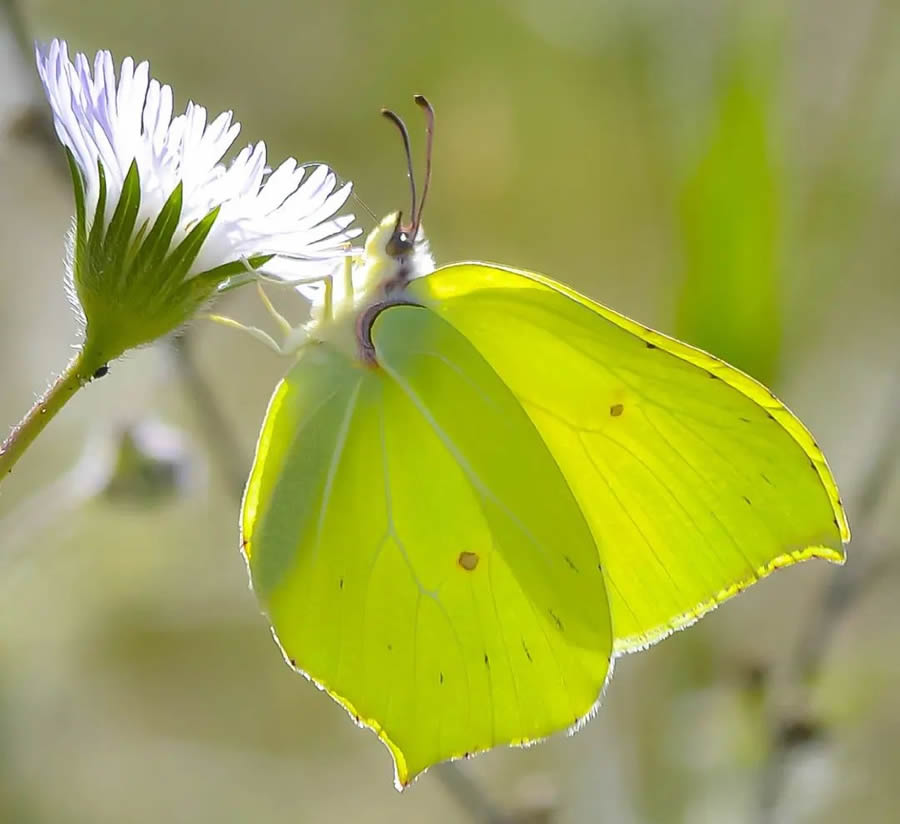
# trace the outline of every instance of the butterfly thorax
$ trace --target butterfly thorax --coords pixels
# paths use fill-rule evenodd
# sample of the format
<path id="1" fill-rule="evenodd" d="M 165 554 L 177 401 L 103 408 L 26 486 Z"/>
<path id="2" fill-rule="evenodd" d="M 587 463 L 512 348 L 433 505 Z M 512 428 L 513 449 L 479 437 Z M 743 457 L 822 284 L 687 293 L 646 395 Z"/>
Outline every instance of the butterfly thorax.
<path id="1" fill-rule="evenodd" d="M 330 343 L 346 351 L 351 350 L 358 356 L 360 347 L 361 322 L 372 315 L 380 306 L 403 301 L 403 294 L 409 282 L 433 271 L 435 267 L 428 242 L 420 226 L 412 238 L 401 228 L 397 212 L 384 218 L 368 235 L 362 255 L 353 259 L 349 280 L 338 273 L 333 282 L 330 316 L 324 290 L 319 290 L 314 298 L 306 331 L 309 340 Z"/>

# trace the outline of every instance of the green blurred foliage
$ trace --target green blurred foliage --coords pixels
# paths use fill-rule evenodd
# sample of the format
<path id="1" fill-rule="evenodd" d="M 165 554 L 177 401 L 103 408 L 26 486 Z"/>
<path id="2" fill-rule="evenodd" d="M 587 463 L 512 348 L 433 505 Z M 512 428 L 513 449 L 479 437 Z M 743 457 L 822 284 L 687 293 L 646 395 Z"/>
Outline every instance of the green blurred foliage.
<path id="1" fill-rule="evenodd" d="M 543 272 L 668 333 L 677 331 L 765 379 L 776 375 L 779 395 L 809 424 L 829 457 L 853 517 L 860 482 L 897 412 L 884 402 L 898 368 L 900 156 L 900 4 L 892 0 L 741 3 L 737 0 L 547 0 L 332 2 L 30 0 L 22 5 L 34 37 L 67 37 L 73 49 L 149 58 L 155 75 L 174 85 L 179 106 L 193 98 L 215 111 L 232 108 L 244 126 L 240 142 L 265 138 L 274 164 L 287 155 L 326 160 L 355 184 L 363 223 L 406 204 L 407 193 L 399 142 L 377 113 L 384 104 L 405 114 L 422 146 L 412 93 L 426 92 L 438 109 L 434 186 L 424 221 L 438 260 L 486 259 Z M 467 822 L 473 819 L 431 772 L 401 796 L 392 789 L 389 757 L 373 736 L 356 729 L 341 709 L 285 667 L 249 590 L 238 548 L 235 466 L 246 468 L 265 405 L 285 362 L 230 331 L 195 324 L 190 347 L 236 442 L 215 431 L 163 347 L 135 353 L 75 400 L 22 460 L 0 496 L 0 536 L 33 529 L 28 553 L 0 554 L 0 821 L 21 822 Z M 576 736 L 480 757 L 461 767 L 501 807 L 547 811 L 555 822 L 744 822 L 757 819 L 759 771 L 768 752 L 763 720 L 801 700 L 784 674 L 831 570 L 812 564 L 778 573 L 682 634 L 620 662 L 598 717 Z M 0 26 L 0 421 L 13 422 L 66 359 L 77 332 L 61 288 L 63 238 L 73 212 L 68 181 L 34 126 L 35 74 Z M 885 574 L 841 623 L 806 712 L 827 731 L 784 765 L 788 787 L 776 811 L 782 822 L 891 821 L 899 805 L 900 667 L 893 651 L 900 628 L 892 574 Z M 77 463 L 94 432 L 112 433 L 148 415 L 169 421 L 201 452 L 209 477 L 135 508 L 101 495 L 56 518 L 59 474 Z M 851 565 L 876 552 L 896 552 L 898 485 L 893 479 L 875 523 L 877 541 L 851 546 Z M 221 311 L 262 326 L 265 316 L 250 290 L 226 296 Z M 301 318 L 304 304 L 280 294 L 285 313 Z"/>
<path id="2" fill-rule="evenodd" d="M 774 380 L 781 338 L 781 319 L 779 223 L 781 203 L 776 159 L 772 157 L 770 114 L 773 102 L 771 71 L 760 72 L 752 58 L 738 52 L 726 73 L 715 106 L 708 142 L 685 182 L 680 201 L 681 227 L 685 273 L 680 297 L 677 329 L 680 337 L 714 353 L 768 384 Z"/>

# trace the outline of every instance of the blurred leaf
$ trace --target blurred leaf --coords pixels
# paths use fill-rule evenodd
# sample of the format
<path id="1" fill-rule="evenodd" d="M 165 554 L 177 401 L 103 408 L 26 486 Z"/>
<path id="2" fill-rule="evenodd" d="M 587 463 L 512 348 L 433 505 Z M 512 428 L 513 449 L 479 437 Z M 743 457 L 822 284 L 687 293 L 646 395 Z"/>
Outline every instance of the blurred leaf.
<path id="1" fill-rule="evenodd" d="M 694 344 L 708 350 L 769 384 L 774 378 L 781 336 L 781 311 L 779 289 L 779 182 L 770 147 L 771 84 L 766 75 L 755 69 L 755 62 L 745 57 L 736 57 L 721 89 L 706 147 L 684 183 L 680 206 L 685 274 L 678 308 L 678 334 Z"/>

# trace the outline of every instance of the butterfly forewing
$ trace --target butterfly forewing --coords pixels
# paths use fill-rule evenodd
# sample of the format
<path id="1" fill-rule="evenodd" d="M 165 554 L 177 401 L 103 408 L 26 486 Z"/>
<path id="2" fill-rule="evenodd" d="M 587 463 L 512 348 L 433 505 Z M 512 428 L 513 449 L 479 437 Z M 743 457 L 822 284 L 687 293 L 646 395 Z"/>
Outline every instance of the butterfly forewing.
<path id="1" fill-rule="evenodd" d="M 594 533 L 606 579 L 617 651 L 643 646 L 688 623 L 775 568 L 813 556 L 843 561 L 843 541 L 850 538 L 834 481 L 820 451 L 801 423 L 760 384 L 707 354 L 653 332 L 544 278 L 479 264 L 459 264 L 413 282 L 409 291 L 448 321 L 475 346 L 523 405 L 562 471 Z"/>

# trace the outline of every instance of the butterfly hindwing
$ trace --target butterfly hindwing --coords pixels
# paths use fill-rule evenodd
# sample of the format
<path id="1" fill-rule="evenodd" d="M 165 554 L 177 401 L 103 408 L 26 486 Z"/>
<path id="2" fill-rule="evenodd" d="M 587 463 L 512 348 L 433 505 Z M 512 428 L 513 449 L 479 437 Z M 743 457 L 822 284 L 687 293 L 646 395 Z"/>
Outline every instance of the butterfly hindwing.
<path id="1" fill-rule="evenodd" d="M 612 649 L 609 608 L 594 539 L 569 487 L 530 418 L 487 362 L 452 326 L 428 309 L 400 306 L 382 311 L 372 329 L 379 366 L 369 367 L 327 344 L 308 346 L 274 394 L 260 439 L 243 510 L 243 537 L 254 587 L 290 663 L 328 690 L 361 723 L 373 728 L 392 751 L 401 786 L 432 763 L 505 743 L 524 743 L 573 725 L 593 709 L 607 677 Z"/>

